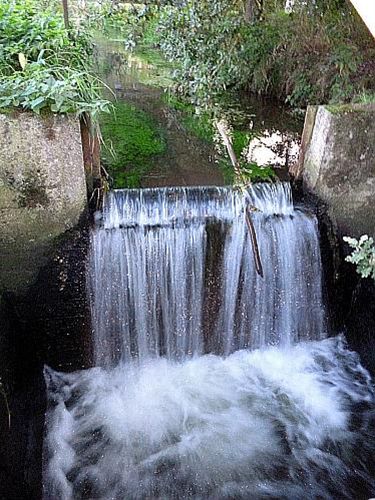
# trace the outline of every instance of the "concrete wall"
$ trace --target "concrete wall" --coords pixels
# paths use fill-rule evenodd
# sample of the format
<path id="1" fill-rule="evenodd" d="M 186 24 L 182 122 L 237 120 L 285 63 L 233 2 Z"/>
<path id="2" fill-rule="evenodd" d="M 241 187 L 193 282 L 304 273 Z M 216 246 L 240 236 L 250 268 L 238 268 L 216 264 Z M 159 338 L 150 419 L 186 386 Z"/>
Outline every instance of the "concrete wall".
<path id="1" fill-rule="evenodd" d="M 6 393 L 11 415 L 10 429 L 8 425 L 8 409 L 3 398 L 0 394 L 0 433 L 2 440 L 0 451 L 0 498 L 24 498 L 39 500 L 42 495 L 42 445 L 45 407 L 45 392 L 42 366 L 47 363 L 57 369 L 72 370 L 89 365 L 90 324 L 85 283 L 85 261 L 88 244 L 88 235 L 85 223 L 87 212 L 87 195 L 80 124 L 76 117 L 58 116 L 39 117 L 28 113 L 0 114 L 0 378 Z"/>
<path id="2" fill-rule="evenodd" d="M 303 187 L 303 195 L 306 200 L 315 204 L 320 224 L 322 254 L 325 272 L 326 294 L 334 332 L 345 331 L 350 347 L 360 353 L 363 364 L 375 375 L 375 282 L 371 279 L 361 279 L 353 265 L 345 262 L 345 257 L 351 251 L 341 238 L 345 235 L 358 237 L 364 233 L 375 237 L 375 105 L 309 106 L 306 116 L 299 163 L 292 169 L 291 174 Z"/>
<path id="3" fill-rule="evenodd" d="M 86 209 L 87 201 L 86 186 L 79 121 L 73 117 L 55 116 L 44 118 L 28 113 L 20 113 L 16 115 L 0 114 L 0 255 L 1 259 L 0 276 L 0 290 L 25 290 L 35 279 L 39 269 L 45 261 L 49 245 L 58 235 L 75 226 Z"/>
<path id="4" fill-rule="evenodd" d="M 336 227 L 339 235 L 359 236 L 363 234 L 375 235 L 375 105 L 342 105 L 340 106 L 329 106 L 309 107 L 306 115 L 304 132 L 302 140 L 302 148 L 299 166 L 291 172 L 297 179 L 302 179 L 304 190 L 312 193 L 327 204 L 328 213 Z"/>

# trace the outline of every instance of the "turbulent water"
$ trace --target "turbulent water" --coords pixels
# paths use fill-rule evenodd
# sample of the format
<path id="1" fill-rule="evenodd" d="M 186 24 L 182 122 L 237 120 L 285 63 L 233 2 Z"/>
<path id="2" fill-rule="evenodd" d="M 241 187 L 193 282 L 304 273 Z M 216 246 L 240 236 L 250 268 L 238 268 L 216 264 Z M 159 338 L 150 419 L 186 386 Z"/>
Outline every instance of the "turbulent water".
<path id="1" fill-rule="evenodd" d="M 329 339 L 318 342 L 302 343 L 294 347 L 236 352 L 227 357 L 208 355 L 181 362 L 159 358 L 142 364 L 122 364 L 109 371 L 97 368 L 69 375 L 47 372 L 51 409 L 47 421 L 49 432 L 45 443 L 50 455 L 45 477 L 46 499 L 143 499 L 158 498 L 239 499 L 366 498 L 365 494 L 375 490 L 375 485 L 370 478 L 374 464 L 368 461 L 372 451 L 374 416 L 374 395 L 367 373 L 361 368 L 355 355 L 346 350 L 341 339 Z"/>
<path id="2" fill-rule="evenodd" d="M 320 338 L 324 334 L 319 243 L 315 217 L 293 208 L 289 184 L 258 185 L 249 191 L 247 202 L 258 209 L 252 215 L 257 235 L 265 278 L 257 276 L 252 257 L 252 249 L 244 215 L 242 195 L 229 188 L 176 188 L 116 191 L 111 193 L 106 201 L 101 225 L 92 234 L 90 265 L 90 284 L 93 296 L 92 315 L 94 319 L 96 365 L 110 366 L 120 359 L 127 361 L 135 356 L 144 359 L 161 354 L 173 359 L 206 352 L 229 353 L 244 347 L 254 348 L 270 344 L 289 344 L 293 341 Z"/>
<path id="3" fill-rule="evenodd" d="M 356 355 L 348 350 L 342 337 L 327 339 L 322 300 L 321 265 L 316 221 L 313 215 L 293 207 L 288 184 L 254 186 L 245 199 L 229 188 L 177 188 L 110 192 L 92 235 L 88 271 L 92 308 L 96 368 L 71 374 L 58 373 L 46 368 L 49 408 L 46 419 L 44 500 L 107 499 L 336 499 L 367 499 L 375 493 L 374 468 L 375 396 L 369 374 L 362 368 Z M 252 216 L 258 239 L 265 278 L 256 275 L 244 214 L 245 202 L 256 208 Z"/>

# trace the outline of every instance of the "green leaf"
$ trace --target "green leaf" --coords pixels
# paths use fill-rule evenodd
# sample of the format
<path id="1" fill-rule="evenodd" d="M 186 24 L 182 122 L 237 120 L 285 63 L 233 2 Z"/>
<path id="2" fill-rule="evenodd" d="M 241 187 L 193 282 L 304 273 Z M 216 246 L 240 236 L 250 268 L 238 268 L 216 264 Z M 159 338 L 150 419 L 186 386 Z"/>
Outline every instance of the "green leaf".
<path id="1" fill-rule="evenodd" d="M 44 106 L 40 106 L 45 103 L 45 96 L 40 96 L 38 97 L 32 101 L 31 100 L 30 106 L 34 111 Z"/>

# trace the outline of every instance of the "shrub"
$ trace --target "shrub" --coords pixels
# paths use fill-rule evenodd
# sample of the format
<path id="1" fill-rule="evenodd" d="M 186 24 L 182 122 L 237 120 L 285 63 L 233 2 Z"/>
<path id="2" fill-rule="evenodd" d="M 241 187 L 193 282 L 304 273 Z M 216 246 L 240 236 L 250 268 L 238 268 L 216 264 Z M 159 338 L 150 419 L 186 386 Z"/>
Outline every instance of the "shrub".
<path id="1" fill-rule="evenodd" d="M 237 12 L 233 7 L 233 2 L 206 0 L 196 1 L 191 0 L 184 2 L 182 6 L 166 6 L 161 14 L 158 29 L 160 47 L 168 59 L 178 64 L 175 73 L 176 87 L 179 93 L 189 99 L 194 105 L 206 108 L 212 108 L 215 104 L 215 98 L 226 90 L 230 86 L 237 85 L 244 82 L 243 61 L 242 57 L 243 41 L 241 30 L 243 23 Z"/>
<path id="2" fill-rule="evenodd" d="M 374 242 L 373 238 L 363 235 L 359 240 L 352 238 L 348 237 L 344 237 L 344 241 L 348 243 L 350 247 L 354 249 L 350 255 L 345 260 L 356 265 L 357 271 L 363 278 L 372 277 L 375 281 L 375 249 Z"/>
<path id="3" fill-rule="evenodd" d="M 226 93 L 229 88 L 240 89 L 246 88 L 260 94 L 273 96 L 287 101 L 294 106 L 303 106 L 307 104 L 348 101 L 363 93 L 375 93 L 372 62 L 375 56 L 375 48 L 367 29 L 347 2 L 337 1 L 316 2 L 314 7 L 308 2 L 297 3 L 294 13 L 286 13 L 277 1 L 267 3 L 262 16 L 249 25 L 243 15 L 243 3 L 236 0 L 185 0 L 182 5 L 165 7 L 159 18 L 159 45 L 168 58 L 177 64 L 175 75 L 177 91 L 198 106 L 214 108 L 220 96 Z"/>
<path id="4" fill-rule="evenodd" d="M 69 32 L 64 28 L 62 16 L 50 8 L 42 9 L 37 0 L 12 0 L 0 4 L 0 108 L 15 107 L 39 113 L 43 110 L 59 113 L 74 112 L 78 114 L 88 112 L 95 119 L 98 113 L 107 109 L 108 103 L 100 98 L 101 83 L 91 72 L 92 43 L 88 34 L 83 28 L 79 31 L 72 28 Z"/>

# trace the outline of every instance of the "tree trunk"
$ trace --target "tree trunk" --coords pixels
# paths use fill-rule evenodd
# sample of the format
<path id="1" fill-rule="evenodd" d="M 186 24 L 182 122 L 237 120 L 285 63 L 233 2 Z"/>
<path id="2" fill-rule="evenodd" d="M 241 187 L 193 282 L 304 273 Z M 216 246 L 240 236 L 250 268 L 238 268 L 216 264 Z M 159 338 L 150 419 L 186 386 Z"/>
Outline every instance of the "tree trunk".
<path id="1" fill-rule="evenodd" d="M 68 0 L 62 0 L 63 9 L 64 17 L 64 21 L 65 27 L 68 31 L 69 25 L 69 21 L 68 4 Z"/>
<path id="2" fill-rule="evenodd" d="M 245 9 L 244 13 L 245 21 L 250 24 L 251 23 L 255 20 L 255 12 L 256 8 L 255 4 L 255 0 L 246 0 L 245 3 Z"/>

